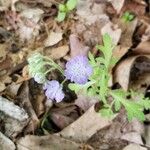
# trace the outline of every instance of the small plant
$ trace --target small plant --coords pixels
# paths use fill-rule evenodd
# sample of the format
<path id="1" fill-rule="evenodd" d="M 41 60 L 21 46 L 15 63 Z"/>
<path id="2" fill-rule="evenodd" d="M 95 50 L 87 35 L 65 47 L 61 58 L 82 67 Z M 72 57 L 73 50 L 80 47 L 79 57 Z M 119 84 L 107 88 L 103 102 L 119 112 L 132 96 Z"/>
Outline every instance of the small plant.
<path id="1" fill-rule="evenodd" d="M 58 22 L 62 22 L 66 17 L 67 14 L 75 8 L 77 4 L 77 0 L 69 0 L 64 4 L 59 4 L 58 9 L 58 14 L 56 19 Z"/>
<path id="2" fill-rule="evenodd" d="M 131 90 L 127 92 L 121 89 L 116 89 L 114 90 L 109 87 L 109 82 L 111 75 L 111 68 L 118 62 L 113 56 L 113 52 L 114 46 L 110 37 L 107 33 L 103 37 L 103 45 L 98 45 L 97 47 L 104 55 L 95 58 L 90 52 L 89 55 L 89 59 L 85 56 L 77 56 L 73 58 L 66 63 L 65 71 L 51 59 L 40 54 L 39 53 L 35 54 L 28 59 L 29 67 L 29 72 L 32 77 L 39 83 L 43 84 L 43 89 L 45 90 L 45 94 L 49 100 L 54 100 L 57 102 L 61 102 L 65 96 L 63 90 L 63 84 L 67 79 L 74 83 L 69 83 L 69 88 L 77 93 L 81 90 L 87 95 L 96 97 L 103 103 L 103 107 L 98 111 L 104 116 L 108 116 L 108 117 L 112 116 L 116 113 L 123 107 L 124 107 L 127 113 L 128 119 L 131 120 L 135 117 L 141 121 L 145 120 L 145 116 L 143 112 L 144 109 L 150 109 L 150 99 L 144 97 L 144 95 L 135 92 Z M 62 75 L 64 79 L 61 84 L 56 80 L 48 81 L 46 77 L 48 73 L 55 69 L 59 70 Z M 138 97 L 138 100 L 134 101 L 135 97 Z"/>
<path id="3" fill-rule="evenodd" d="M 142 121 L 145 120 L 145 115 L 144 117 L 143 109 L 150 109 L 150 99 L 146 98 L 143 97 L 145 96 L 141 94 L 140 98 L 138 93 L 131 91 L 130 92 L 126 92 L 121 89 L 112 90 L 109 86 L 108 84 L 110 77 L 110 71 L 112 66 L 114 66 L 117 61 L 115 58 L 113 58 L 112 54 L 114 47 L 111 39 L 109 35 L 107 34 L 106 33 L 103 37 L 103 41 L 104 45 L 97 46 L 97 48 L 103 53 L 102 57 L 93 58 L 95 57 L 90 53 L 89 54 L 89 61 L 93 69 L 93 74 L 89 77 L 89 81 L 83 85 L 75 83 L 70 83 L 69 88 L 70 86 L 70 89 L 76 92 L 77 92 L 82 89 L 85 93 L 86 94 L 90 96 L 95 96 L 99 98 L 99 100 L 103 102 L 103 107 L 99 112 L 103 115 L 108 117 L 113 115 L 117 112 L 123 107 L 126 109 L 127 115 L 129 120 L 131 120 L 134 118 L 136 118 Z M 139 97 L 139 100 L 135 101 L 134 100 L 135 95 Z M 111 101 L 107 99 L 111 97 Z M 126 98 L 130 96 L 130 99 Z"/>
<path id="4" fill-rule="evenodd" d="M 135 17 L 136 16 L 131 13 L 127 11 L 123 14 L 122 19 L 124 22 L 130 22 L 134 20 Z"/>

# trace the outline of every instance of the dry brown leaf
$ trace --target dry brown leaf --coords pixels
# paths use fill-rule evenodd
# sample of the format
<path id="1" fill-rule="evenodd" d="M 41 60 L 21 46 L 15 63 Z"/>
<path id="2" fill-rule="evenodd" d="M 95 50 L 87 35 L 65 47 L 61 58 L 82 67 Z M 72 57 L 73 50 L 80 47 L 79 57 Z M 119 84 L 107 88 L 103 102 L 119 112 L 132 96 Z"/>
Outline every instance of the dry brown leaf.
<path id="1" fill-rule="evenodd" d="M 130 144 L 123 149 L 124 150 L 148 150 L 148 149 L 137 144 Z"/>
<path id="2" fill-rule="evenodd" d="M 56 113 L 52 113 L 51 116 L 52 121 L 56 124 L 55 125 L 61 129 L 63 129 L 73 122 L 75 120 L 67 116 L 60 114 Z"/>
<path id="3" fill-rule="evenodd" d="M 146 56 L 142 55 L 144 56 L 140 55 L 142 56 L 136 56 L 130 57 L 126 59 L 120 63 L 119 64 L 116 68 L 114 75 L 114 80 L 115 84 L 116 82 L 120 84 L 124 90 L 128 90 L 130 83 L 130 79 L 132 82 L 133 77 L 134 79 L 136 75 L 137 76 L 139 72 L 132 72 L 131 74 L 131 70 L 134 64 L 138 59 L 142 59 L 141 64 L 142 66 L 142 63 L 144 64 L 144 59 L 146 62 L 148 58 L 149 61 L 149 57 L 148 55 Z M 140 75 L 144 72 L 145 74 L 146 70 L 143 71 L 141 66 L 140 74 Z M 133 76 L 131 80 L 131 75 Z M 144 80 L 141 82 L 145 82 Z M 149 72 L 149 70 L 146 71 Z M 137 73 L 137 75 L 134 74 Z M 143 66 L 143 68 L 144 67 L 146 66 Z"/>
<path id="4" fill-rule="evenodd" d="M 118 21 L 119 27 L 120 29 L 121 27 L 122 33 L 122 37 L 121 35 L 120 43 L 121 47 L 129 47 L 129 49 L 132 45 L 132 37 L 137 25 L 138 21 L 139 20 L 135 19 L 131 22 L 127 23 L 125 23 L 120 20 Z"/>
<path id="5" fill-rule="evenodd" d="M 110 2 L 118 14 L 120 12 L 124 4 L 125 0 L 110 0 Z"/>
<path id="6" fill-rule="evenodd" d="M 119 45 L 115 47 L 113 51 L 113 57 L 117 59 L 118 60 L 120 60 L 128 51 L 129 47 L 121 47 L 121 45 Z"/>
<path id="7" fill-rule="evenodd" d="M 0 92 L 4 91 L 6 88 L 6 87 L 4 83 L 0 81 Z"/>
<path id="8" fill-rule="evenodd" d="M 149 55 L 150 53 L 150 41 L 144 41 L 146 42 L 141 42 L 134 50 L 133 48 L 133 52 L 137 54 Z"/>
<path id="9" fill-rule="evenodd" d="M 49 49 L 51 48 L 46 49 L 45 51 L 45 55 L 51 57 L 53 59 L 59 59 L 65 56 L 66 56 L 66 55 L 69 51 L 69 46 L 68 45 L 64 45 L 56 48 Z"/>
<path id="10" fill-rule="evenodd" d="M 104 14 L 105 4 L 101 4 L 101 5 L 94 3 L 90 0 L 79 0 L 77 6 L 77 12 L 76 12 L 79 17 L 81 22 L 84 22 L 85 25 L 91 25 L 93 24 L 101 18 Z"/>
<path id="11" fill-rule="evenodd" d="M 60 137 L 55 135 L 41 136 L 26 135 L 26 136 L 22 138 L 17 141 L 17 149 L 20 150 L 30 150 L 28 149 L 37 150 L 79 150 L 81 145 L 72 141 L 64 139 Z"/>
<path id="12" fill-rule="evenodd" d="M 113 44 L 116 45 L 117 45 L 119 41 L 121 36 L 121 31 L 122 33 L 121 29 L 119 29 L 117 25 L 115 25 L 110 22 L 106 24 L 101 30 L 102 35 L 105 35 L 103 34 L 108 33 L 112 39 Z"/>
<path id="13" fill-rule="evenodd" d="M 70 42 L 71 53 L 71 57 L 74 57 L 80 55 L 87 55 L 89 50 L 89 48 L 90 47 L 86 46 L 80 42 L 78 38 L 75 34 L 71 34 L 69 38 Z"/>
<path id="14" fill-rule="evenodd" d="M 99 101 L 97 98 L 91 97 L 86 96 L 80 93 L 76 96 L 78 97 L 75 102 L 75 106 L 76 105 L 82 109 L 82 110 L 86 111 L 87 110 L 97 102 Z"/>
<path id="15" fill-rule="evenodd" d="M 146 9 L 146 3 L 139 3 L 134 1 L 128 0 L 126 0 L 124 5 L 121 11 L 123 12 L 128 11 L 134 13 L 135 15 L 141 17 L 139 16 L 145 15 Z"/>
<path id="16" fill-rule="evenodd" d="M 24 132 L 34 132 L 37 127 L 38 123 L 39 125 L 39 120 L 34 110 L 29 97 L 29 90 L 28 83 L 26 80 L 19 95 L 18 96 L 19 100 L 20 100 L 19 102 L 23 104 L 24 108 L 26 108 L 27 113 L 28 112 L 30 119 L 30 121 L 27 127 L 26 126 L 26 131 Z"/>
<path id="17" fill-rule="evenodd" d="M 6 50 L 7 46 L 4 44 L 0 44 L 0 62 L 4 61 L 6 58 L 7 51 Z"/>
<path id="18" fill-rule="evenodd" d="M 107 118 L 102 117 L 99 113 L 95 112 L 94 106 L 92 106 L 89 110 L 85 112 L 82 116 L 70 125 L 62 130 L 62 131 L 56 134 L 67 139 L 71 139 L 75 141 L 81 142 L 85 142 L 86 141 L 94 134 L 99 130 L 105 127 L 110 125 L 112 120 Z"/>
<path id="19" fill-rule="evenodd" d="M 127 133 L 122 136 L 121 135 L 121 139 L 131 142 L 138 144 L 142 145 L 141 144 L 143 145 L 144 144 L 142 140 L 142 138 L 140 134 L 136 132 L 129 132 L 131 133 Z"/>
<path id="20" fill-rule="evenodd" d="M 62 37 L 63 33 L 61 33 L 51 32 L 48 36 L 48 37 L 45 41 L 44 46 L 47 47 L 52 46 L 56 44 L 62 40 Z"/>
<path id="21" fill-rule="evenodd" d="M 12 96 L 10 97 L 15 98 L 17 95 L 19 89 L 22 84 L 23 83 L 16 84 L 18 83 L 12 82 L 11 84 L 7 86 L 6 91 L 7 95 Z"/>

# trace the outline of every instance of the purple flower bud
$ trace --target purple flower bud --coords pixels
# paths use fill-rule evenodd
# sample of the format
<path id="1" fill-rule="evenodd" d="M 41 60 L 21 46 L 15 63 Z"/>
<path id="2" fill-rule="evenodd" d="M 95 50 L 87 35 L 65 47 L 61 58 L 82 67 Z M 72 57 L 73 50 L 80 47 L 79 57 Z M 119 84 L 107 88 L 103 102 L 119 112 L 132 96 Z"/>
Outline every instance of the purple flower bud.
<path id="1" fill-rule="evenodd" d="M 65 77 L 73 82 L 74 81 L 76 83 L 81 84 L 85 84 L 88 80 L 88 79 L 91 75 L 93 71 L 92 67 L 90 65 L 87 57 L 82 55 L 78 56 L 77 56 L 73 58 L 69 61 L 66 64 Z"/>
<path id="2" fill-rule="evenodd" d="M 58 81 L 54 80 L 50 81 L 47 81 L 44 86 L 43 89 L 47 91 L 45 91 L 45 95 L 46 95 L 48 99 L 52 100 L 56 100 L 56 102 L 61 102 L 63 100 L 64 96 L 64 94 L 62 90 L 62 86 L 60 85 Z"/>

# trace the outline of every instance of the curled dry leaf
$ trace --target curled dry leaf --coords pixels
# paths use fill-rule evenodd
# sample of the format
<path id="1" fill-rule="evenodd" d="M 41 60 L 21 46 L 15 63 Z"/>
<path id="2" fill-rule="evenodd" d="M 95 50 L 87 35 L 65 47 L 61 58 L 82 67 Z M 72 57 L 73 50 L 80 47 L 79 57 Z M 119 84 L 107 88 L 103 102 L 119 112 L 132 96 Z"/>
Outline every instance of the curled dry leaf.
<path id="1" fill-rule="evenodd" d="M 139 20 L 135 18 L 134 20 L 128 23 L 125 23 L 120 20 L 118 21 L 119 27 L 119 29 L 120 27 L 122 31 L 122 35 L 120 39 L 120 45 L 123 47 L 129 47 L 129 49 L 132 45 L 132 40 L 133 34 L 137 26 L 138 21 Z"/>
<path id="2" fill-rule="evenodd" d="M 109 34 L 112 39 L 114 45 L 117 45 L 119 41 L 121 36 L 121 31 L 122 33 L 121 29 L 119 29 L 117 25 L 114 25 L 110 22 L 106 24 L 101 30 L 102 35 L 107 34 L 105 33 Z"/>
<path id="3" fill-rule="evenodd" d="M 150 41 L 146 41 L 142 42 L 134 49 L 133 50 L 134 53 L 139 54 L 150 55 Z"/>
<path id="4" fill-rule="evenodd" d="M 87 55 L 89 50 L 89 48 L 90 47 L 86 46 L 80 42 L 78 38 L 75 34 L 71 34 L 69 38 L 70 42 L 71 53 L 71 57 L 74 57 L 78 55 Z"/>
<path id="5" fill-rule="evenodd" d="M 67 139 L 71 139 L 75 141 L 81 142 L 85 142 L 86 141 L 94 134 L 99 130 L 105 127 L 110 125 L 112 120 L 105 117 L 102 117 L 99 113 L 95 112 L 94 106 L 91 106 L 88 111 L 87 111 L 78 119 L 70 125 L 62 130 L 62 131 L 56 134 Z"/>
<path id="6" fill-rule="evenodd" d="M 120 63 L 119 64 L 116 68 L 114 75 L 114 80 L 115 84 L 116 82 L 120 84 L 124 90 L 128 90 L 128 89 L 130 85 L 130 80 L 133 80 L 137 75 L 137 78 L 139 74 L 142 75 L 142 73 L 149 72 L 149 66 L 145 71 L 144 67 L 147 68 L 144 66 L 142 64 L 148 63 L 149 64 L 147 61 L 149 60 L 149 55 L 146 56 L 142 55 L 144 56 L 140 55 L 142 56 L 136 56 L 130 57 L 126 59 Z M 141 68 L 137 68 L 140 69 L 139 72 L 132 72 L 131 74 L 131 69 L 133 69 L 134 65 L 139 59 L 143 61 L 140 61 L 141 65 Z M 141 82 L 145 82 L 144 80 Z M 147 84 L 149 83 L 144 83 Z"/>
<path id="7" fill-rule="evenodd" d="M 22 84 L 23 83 L 18 83 L 20 84 L 13 82 L 11 84 L 7 86 L 6 91 L 7 95 L 12 96 L 10 97 L 15 98 L 17 95 L 19 89 Z"/>
<path id="8" fill-rule="evenodd" d="M 20 150 L 28 150 L 26 149 L 39 150 L 37 149 L 42 150 L 79 150 L 81 145 L 72 141 L 68 140 L 65 139 L 55 135 L 41 136 L 26 135 L 25 137 L 18 140 L 17 143 L 17 149 Z"/>
<path id="9" fill-rule="evenodd" d="M 51 32 L 48 36 L 48 37 L 45 41 L 44 46 L 47 47 L 52 46 L 56 44 L 62 40 L 62 37 L 63 33 Z"/>
<path id="10" fill-rule="evenodd" d="M 22 87 L 22 89 L 18 96 L 19 102 L 22 103 L 24 108 L 26 108 L 26 110 L 29 115 L 30 121 L 27 127 L 26 126 L 26 131 L 24 132 L 34 132 L 35 128 L 36 129 L 39 122 L 39 120 L 34 110 L 29 97 L 29 90 L 28 83 L 26 80 Z"/>
<path id="11" fill-rule="evenodd" d="M 66 56 L 66 55 L 69 51 L 69 46 L 68 45 L 64 45 L 56 48 L 51 48 L 53 49 L 48 48 L 45 50 L 45 54 L 53 59 L 59 59 L 65 56 Z"/>

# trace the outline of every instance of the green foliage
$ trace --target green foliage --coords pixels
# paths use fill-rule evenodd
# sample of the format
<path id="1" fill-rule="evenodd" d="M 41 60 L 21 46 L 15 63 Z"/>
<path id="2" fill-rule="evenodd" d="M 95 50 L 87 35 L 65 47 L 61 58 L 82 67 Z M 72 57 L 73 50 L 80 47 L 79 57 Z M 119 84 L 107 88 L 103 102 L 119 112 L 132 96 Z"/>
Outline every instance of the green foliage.
<path id="1" fill-rule="evenodd" d="M 77 4 L 77 0 L 69 0 L 64 4 L 59 4 L 58 9 L 58 14 L 56 19 L 58 22 L 62 22 L 66 17 L 67 14 L 75 8 Z"/>
<path id="2" fill-rule="evenodd" d="M 35 81 L 41 84 L 42 84 L 46 82 L 46 75 L 53 70 L 55 69 L 59 70 L 63 75 L 63 71 L 62 68 L 58 65 L 51 59 L 48 57 L 44 56 L 39 53 L 35 53 L 29 57 L 28 60 L 29 73 L 32 78 L 34 78 Z"/>
<path id="3" fill-rule="evenodd" d="M 109 82 L 111 74 L 110 75 L 110 71 L 112 67 L 112 63 L 113 65 L 118 61 L 112 57 L 113 53 L 114 46 L 112 42 L 112 40 L 108 34 L 103 35 L 103 45 L 97 45 L 97 49 L 99 49 L 102 54 L 103 55 L 96 58 L 94 58 L 94 57 L 90 52 L 89 55 L 89 61 L 93 68 L 93 73 L 89 79 L 89 83 L 88 81 L 85 85 L 69 84 L 70 89 L 76 92 L 80 91 L 78 90 L 82 90 L 88 95 L 92 96 L 96 96 L 100 99 L 99 100 L 103 102 L 103 108 L 98 111 L 102 114 L 101 115 L 110 117 L 114 115 L 115 113 L 119 112 L 120 109 L 124 107 L 125 111 L 126 110 L 129 121 L 130 121 L 134 118 L 136 118 L 140 120 L 141 121 L 145 120 L 145 117 L 143 111 L 145 109 L 150 109 L 150 99 L 146 98 L 144 98 L 144 95 L 131 91 L 127 92 L 121 89 L 112 90 L 109 86 Z M 109 98 L 110 100 L 107 99 Z"/>
<path id="4" fill-rule="evenodd" d="M 136 16 L 131 13 L 127 11 L 123 14 L 122 19 L 124 22 L 130 22 L 134 20 L 135 17 Z"/>

